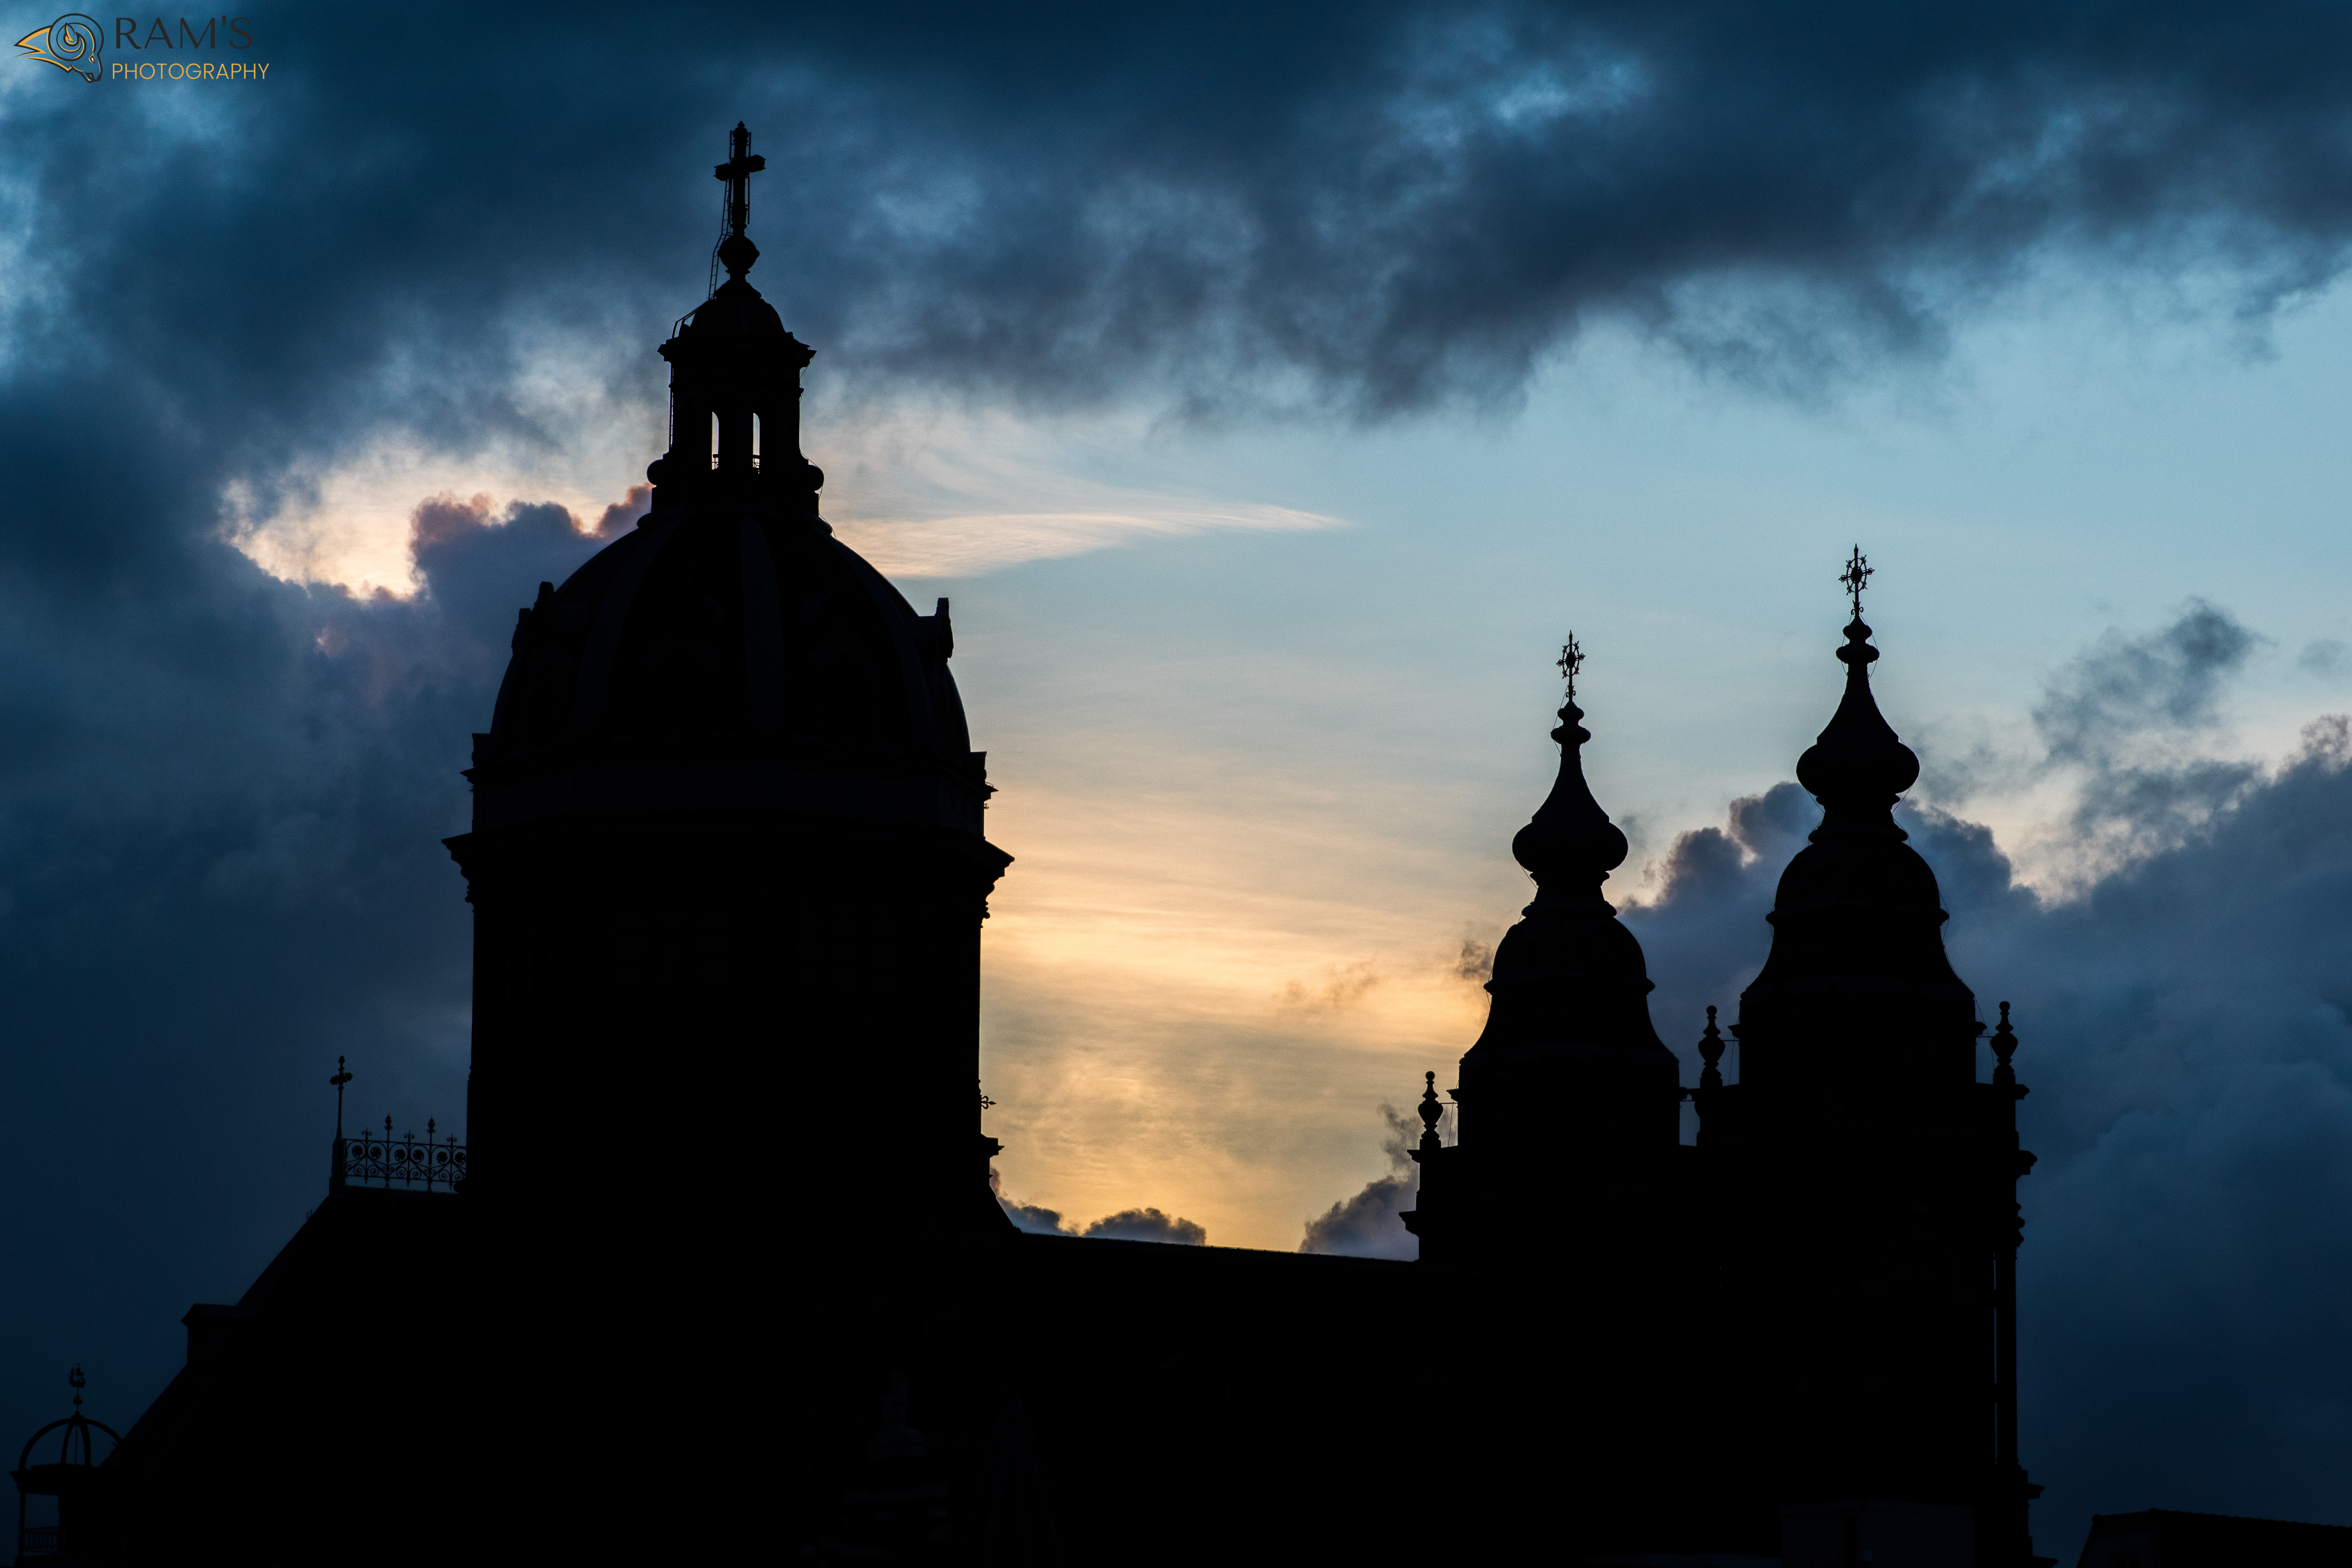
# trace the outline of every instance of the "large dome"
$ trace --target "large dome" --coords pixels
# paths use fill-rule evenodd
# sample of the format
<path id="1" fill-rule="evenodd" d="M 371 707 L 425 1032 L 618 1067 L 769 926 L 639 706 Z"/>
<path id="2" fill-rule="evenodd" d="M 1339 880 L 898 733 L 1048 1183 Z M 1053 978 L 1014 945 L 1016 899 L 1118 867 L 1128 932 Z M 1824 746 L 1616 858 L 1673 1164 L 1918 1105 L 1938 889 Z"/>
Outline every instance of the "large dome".
<path id="1" fill-rule="evenodd" d="M 963 763 L 971 752 L 965 717 L 947 661 L 953 643 L 945 599 L 931 616 L 919 616 L 881 575 L 813 516 L 780 516 L 764 509 L 719 516 L 697 509 L 677 517 L 656 512 L 522 612 L 488 741 L 477 763 L 505 762 L 574 743 L 715 737 L 807 737 Z"/>

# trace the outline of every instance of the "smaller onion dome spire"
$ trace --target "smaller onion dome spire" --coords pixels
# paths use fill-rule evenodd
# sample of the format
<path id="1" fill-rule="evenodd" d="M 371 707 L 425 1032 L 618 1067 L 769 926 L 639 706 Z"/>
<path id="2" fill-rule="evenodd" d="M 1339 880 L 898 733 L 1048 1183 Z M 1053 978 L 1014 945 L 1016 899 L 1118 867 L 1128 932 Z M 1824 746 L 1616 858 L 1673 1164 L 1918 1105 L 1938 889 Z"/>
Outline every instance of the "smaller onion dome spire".
<path id="1" fill-rule="evenodd" d="M 1867 668 L 1881 656 L 1868 642 L 1873 629 L 1862 620 L 1862 592 L 1873 571 L 1857 545 L 1839 579 L 1849 592 L 1853 616 L 1844 629 L 1846 643 L 1835 655 L 1848 668 L 1844 694 L 1831 721 L 1798 762 L 1798 782 L 1825 807 L 1822 832 L 1881 829 L 1901 835 L 1892 823 L 1891 809 L 1897 797 L 1916 781 L 1920 767 L 1916 754 L 1902 742 L 1876 707 Z"/>
<path id="2" fill-rule="evenodd" d="M 1580 747 L 1593 737 L 1580 723 L 1585 713 L 1574 702 L 1575 680 L 1585 656 L 1571 633 L 1557 662 L 1567 681 L 1567 700 L 1557 714 L 1561 722 L 1549 735 L 1562 748 L 1559 768 L 1552 791 L 1527 826 L 1513 837 L 1512 854 L 1538 883 L 1539 894 L 1528 912 L 1593 906 L 1609 910 L 1599 886 L 1627 858 L 1629 842 L 1597 803 L 1581 771 Z"/>

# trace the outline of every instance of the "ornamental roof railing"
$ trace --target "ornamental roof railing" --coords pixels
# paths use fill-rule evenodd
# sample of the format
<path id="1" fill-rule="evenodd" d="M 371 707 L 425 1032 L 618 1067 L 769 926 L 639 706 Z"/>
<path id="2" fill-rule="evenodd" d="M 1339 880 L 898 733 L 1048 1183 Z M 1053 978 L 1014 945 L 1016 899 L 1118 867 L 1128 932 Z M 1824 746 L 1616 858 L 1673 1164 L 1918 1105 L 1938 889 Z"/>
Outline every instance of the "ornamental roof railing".
<path id="1" fill-rule="evenodd" d="M 467 1151 L 453 1134 L 439 1140 L 435 1121 L 428 1119 L 426 1137 L 419 1139 L 411 1131 L 396 1137 L 392 1133 L 393 1119 L 387 1115 L 383 1131 L 347 1136 L 339 1132 L 333 1142 L 330 1175 L 331 1189 L 355 1184 L 460 1192 L 467 1172 Z"/>

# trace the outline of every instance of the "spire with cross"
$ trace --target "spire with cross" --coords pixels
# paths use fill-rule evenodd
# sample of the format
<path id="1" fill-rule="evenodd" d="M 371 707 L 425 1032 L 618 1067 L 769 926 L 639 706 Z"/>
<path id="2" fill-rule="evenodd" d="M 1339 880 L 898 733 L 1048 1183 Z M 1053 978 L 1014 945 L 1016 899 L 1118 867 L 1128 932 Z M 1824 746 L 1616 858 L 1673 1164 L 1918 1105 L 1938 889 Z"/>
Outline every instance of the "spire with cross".
<path id="1" fill-rule="evenodd" d="M 1862 595 L 1867 581 L 1874 572 L 1856 543 L 1838 580 L 1849 592 L 1853 620 L 1860 621 L 1862 617 Z"/>
<path id="2" fill-rule="evenodd" d="M 758 258 L 759 251 L 747 236 L 748 208 L 747 181 L 750 175 L 764 170 L 764 157 L 750 153 L 751 136 L 745 124 L 740 121 L 730 134 L 730 161 L 715 167 L 715 176 L 728 186 L 724 211 L 725 231 L 716 251 L 717 260 L 726 268 L 731 279 L 740 279 Z"/>

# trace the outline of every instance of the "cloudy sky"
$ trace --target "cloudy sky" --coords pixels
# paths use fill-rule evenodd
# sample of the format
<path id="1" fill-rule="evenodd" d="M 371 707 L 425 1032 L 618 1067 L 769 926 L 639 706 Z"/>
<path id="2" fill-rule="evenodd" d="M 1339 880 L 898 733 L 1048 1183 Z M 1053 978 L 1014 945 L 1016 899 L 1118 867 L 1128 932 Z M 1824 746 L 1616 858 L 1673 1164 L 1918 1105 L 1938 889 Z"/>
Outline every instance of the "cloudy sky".
<path id="1" fill-rule="evenodd" d="M 1507 845 L 1549 784 L 1554 650 L 1571 628 L 1589 648 L 1590 774 L 1635 846 L 1612 889 L 1650 951 L 1660 1032 L 1684 1049 L 1761 963 L 1771 880 L 1811 824 L 1792 763 L 1834 705 L 1843 553 L 1871 553 L 1882 706 L 1926 763 L 1907 821 L 1944 881 L 1956 963 L 1984 1002 L 2016 1002 L 2026 1101 L 2025 1426 L 2044 1550 L 2071 1554 L 2088 1513 L 2160 1506 L 2351 1522 L 2352 840 L 2351 452 L 2340 433 L 2352 372 L 2352 16 L 2326 6 L 1354 4 L 703 8 L 603 22 L 573 7 L 285 7 L 253 19 L 248 51 L 107 43 L 95 85 L 28 58 L 0 66 L 0 1185 L 10 1218 L 0 1431 L 50 1419 L 80 1358 L 98 1415 L 124 1425 L 178 1364 L 186 1304 L 235 1298 L 321 1194 L 334 1058 L 352 1058 L 355 1118 L 462 1116 L 470 928 L 441 837 L 465 827 L 467 733 L 486 722 L 515 608 L 634 519 L 664 425 L 658 341 L 703 296 L 727 128 L 753 128 L 755 280 L 814 346 L 806 447 L 827 471 L 826 514 L 916 600 L 953 598 L 961 681 L 998 785 L 990 833 L 1015 857 L 988 928 L 983 1059 L 1006 1195 L 1072 1225 L 1151 1206 L 1232 1246 L 1395 1246 L 1384 1115 L 1475 1037 L 1478 958 L 1525 900 Z M 268 62 L 267 79 L 170 80 L 171 65 Z"/>

